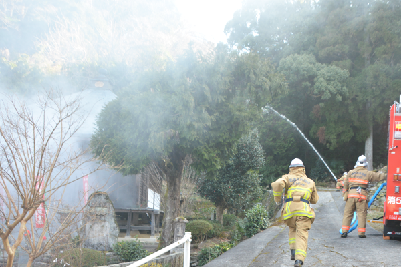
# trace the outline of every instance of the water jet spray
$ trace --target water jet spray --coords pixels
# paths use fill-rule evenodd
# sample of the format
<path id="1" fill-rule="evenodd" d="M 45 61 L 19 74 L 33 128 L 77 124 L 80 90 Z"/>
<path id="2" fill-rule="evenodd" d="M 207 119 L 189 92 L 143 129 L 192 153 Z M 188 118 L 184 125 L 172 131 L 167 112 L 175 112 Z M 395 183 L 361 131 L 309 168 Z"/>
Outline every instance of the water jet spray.
<path id="1" fill-rule="evenodd" d="M 268 105 L 264 106 L 266 107 L 262 107 L 262 109 L 264 113 L 268 113 L 268 109 L 272 110 L 275 113 L 292 125 L 301 135 L 312 148 L 329 171 L 335 180 L 337 181 L 337 179 L 322 157 L 320 154 L 313 145 L 306 137 L 303 133 L 297 126 L 296 124 L 291 121 L 282 114 L 277 111 Z"/>

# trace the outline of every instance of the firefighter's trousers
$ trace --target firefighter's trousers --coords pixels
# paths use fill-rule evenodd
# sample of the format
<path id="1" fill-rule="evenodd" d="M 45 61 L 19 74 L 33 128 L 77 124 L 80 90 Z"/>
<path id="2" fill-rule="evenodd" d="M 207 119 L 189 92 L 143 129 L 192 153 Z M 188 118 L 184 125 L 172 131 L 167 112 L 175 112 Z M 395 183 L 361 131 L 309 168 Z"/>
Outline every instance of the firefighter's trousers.
<path id="1" fill-rule="evenodd" d="M 295 259 L 304 261 L 306 257 L 307 252 L 308 230 L 310 230 L 312 222 L 312 219 L 305 216 L 293 216 L 285 221 L 289 229 L 289 241 L 290 249 L 295 249 Z"/>
<path id="2" fill-rule="evenodd" d="M 344 214 L 342 224 L 342 232 L 348 232 L 353 216 L 355 210 L 357 211 L 358 219 L 358 234 L 364 234 L 366 231 L 366 219 L 368 204 L 367 200 L 362 199 L 358 198 L 348 198 L 344 209 Z"/>

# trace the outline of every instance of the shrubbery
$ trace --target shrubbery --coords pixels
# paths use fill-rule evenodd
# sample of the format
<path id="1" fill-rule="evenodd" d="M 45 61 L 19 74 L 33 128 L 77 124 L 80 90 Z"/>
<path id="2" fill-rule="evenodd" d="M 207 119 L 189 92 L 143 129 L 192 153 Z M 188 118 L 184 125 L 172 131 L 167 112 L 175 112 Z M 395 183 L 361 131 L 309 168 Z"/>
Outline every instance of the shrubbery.
<path id="1" fill-rule="evenodd" d="M 205 238 L 208 232 L 212 230 L 213 228 L 212 224 L 205 220 L 192 220 L 194 221 L 190 221 L 186 226 L 186 231 L 188 231 L 192 233 L 192 238 L 193 236 L 194 241 L 203 241 Z"/>
<path id="2" fill-rule="evenodd" d="M 267 228 L 268 224 L 268 213 L 263 205 L 258 204 L 251 209 L 246 212 L 244 219 L 240 219 L 234 215 L 229 214 L 228 216 L 223 217 L 223 223 L 225 221 L 227 226 L 231 225 L 235 225 L 235 229 L 230 232 L 230 243 L 225 242 L 215 246 L 202 249 L 198 256 L 198 266 L 202 266 L 221 255 L 224 252 L 233 247 L 243 240 L 246 237 L 250 237 L 254 235 L 260 231 Z M 214 230 L 207 233 L 208 237 L 218 237 L 217 233 L 219 232 L 223 233 L 223 226 L 217 222 L 213 222 L 213 226 L 216 228 L 220 227 L 221 230 Z M 214 233 L 214 236 L 208 236 L 212 233 Z"/>
<path id="3" fill-rule="evenodd" d="M 135 261 L 141 259 L 145 257 L 149 254 L 148 251 L 143 248 L 142 244 L 138 241 L 122 241 L 114 245 L 113 249 L 114 251 L 121 259 L 122 260 L 126 262 Z"/>
<path id="4" fill-rule="evenodd" d="M 73 248 L 62 253 L 57 256 L 57 261 L 52 264 L 53 267 L 63 267 L 67 262 L 70 266 L 79 267 L 84 267 L 103 266 L 107 264 L 107 259 L 104 253 L 99 251 L 94 250 L 85 248 Z"/>
<path id="5" fill-rule="evenodd" d="M 242 241 L 244 239 L 245 235 L 245 233 L 246 219 L 238 219 L 236 223 L 235 224 L 235 228 L 234 230 L 230 232 L 230 235 L 231 243 L 235 245 Z"/>
<path id="6" fill-rule="evenodd" d="M 266 229 L 268 225 L 268 213 L 262 205 L 258 204 L 246 212 L 246 214 L 245 233 L 247 237 L 251 237 L 260 231 Z"/>
<path id="7" fill-rule="evenodd" d="M 189 199 L 189 207 L 188 207 L 192 212 L 189 214 L 185 214 L 186 219 L 203 220 L 207 220 L 214 211 L 215 213 L 215 205 L 209 200 L 198 196 Z"/>
<path id="8" fill-rule="evenodd" d="M 198 256 L 198 266 L 202 266 L 206 264 L 210 261 L 216 258 L 234 246 L 232 244 L 225 242 L 223 243 L 218 244 L 220 245 L 215 245 L 215 246 L 202 249 Z"/>
<path id="9" fill-rule="evenodd" d="M 147 263 L 143 265 L 139 266 L 142 267 L 163 267 L 163 265 L 159 263 L 157 264 L 153 262 L 153 263 L 150 264 L 150 265 Z"/>
<path id="10" fill-rule="evenodd" d="M 223 217 L 223 226 L 227 227 L 231 227 L 235 225 L 235 224 L 238 219 L 236 215 L 232 214 L 224 214 Z"/>
<path id="11" fill-rule="evenodd" d="M 219 221 L 210 221 L 208 222 L 212 224 L 213 228 L 206 233 L 207 238 L 212 238 L 216 237 L 221 238 L 223 237 L 224 230 L 223 227 Z"/>
<path id="12" fill-rule="evenodd" d="M 268 217 L 269 219 L 273 219 L 279 210 L 280 210 L 281 206 L 276 204 L 274 198 L 272 190 L 271 193 L 267 195 L 266 196 L 266 204 L 268 208 Z"/>

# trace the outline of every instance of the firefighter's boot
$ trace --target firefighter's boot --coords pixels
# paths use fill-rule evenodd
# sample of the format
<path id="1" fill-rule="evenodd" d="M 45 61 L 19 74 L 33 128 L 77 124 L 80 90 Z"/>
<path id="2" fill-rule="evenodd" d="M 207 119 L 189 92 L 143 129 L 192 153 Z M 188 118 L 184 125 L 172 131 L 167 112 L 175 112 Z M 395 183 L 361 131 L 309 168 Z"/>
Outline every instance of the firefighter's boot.
<path id="1" fill-rule="evenodd" d="M 366 234 L 364 233 L 360 233 L 358 234 L 359 238 L 366 238 Z"/>
<path id="2" fill-rule="evenodd" d="M 348 232 L 345 232 L 341 234 L 341 236 L 342 238 L 346 238 L 348 234 Z"/>
<path id="3" fill-rule="evenodd" d="M 291 249 L 291 260 L 295 260 L 295 249 Z"/>
<path id="4" fill-rule="evenodd" d="M 299 267 L 303 266 L 303 261 L 301 260 L 296 260 L 294 266 L 295 267 Z"/>

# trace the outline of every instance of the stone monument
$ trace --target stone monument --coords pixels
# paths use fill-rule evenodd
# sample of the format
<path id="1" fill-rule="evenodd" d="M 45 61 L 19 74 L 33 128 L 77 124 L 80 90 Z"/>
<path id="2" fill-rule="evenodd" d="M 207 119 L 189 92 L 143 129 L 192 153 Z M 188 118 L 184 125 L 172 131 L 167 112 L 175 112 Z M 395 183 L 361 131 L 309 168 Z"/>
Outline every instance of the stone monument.
<path id="1" fill-rule="evenodd" d="M 83 220 L 84 224 L 82 229 L 83 247 L 103 251 L 110 251 L 117 242 L 119 230 L 113 205 L 106 192 L 94 192 L 89 198 L 88 203 L 84 210 L 85 219 Z"/>

